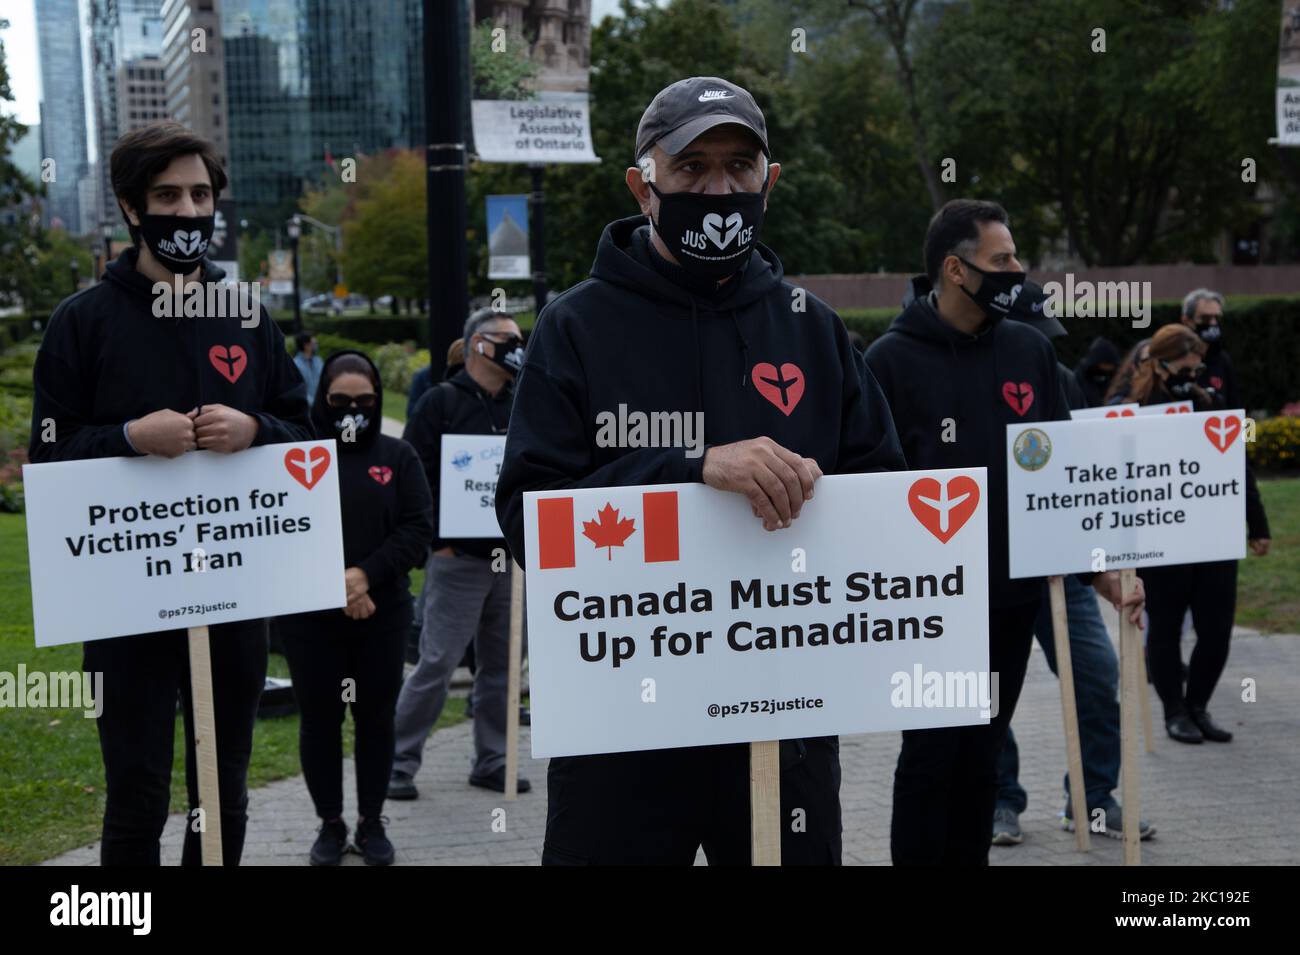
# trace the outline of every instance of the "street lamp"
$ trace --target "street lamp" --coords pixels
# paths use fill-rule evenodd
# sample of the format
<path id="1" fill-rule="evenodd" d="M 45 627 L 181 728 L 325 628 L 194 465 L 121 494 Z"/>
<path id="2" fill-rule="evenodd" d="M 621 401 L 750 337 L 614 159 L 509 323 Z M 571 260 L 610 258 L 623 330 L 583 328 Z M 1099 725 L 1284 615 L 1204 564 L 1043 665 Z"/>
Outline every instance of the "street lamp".
<path id="1" fill-rule="evenodd" d="M 72 292 L 75 293 L 78 291 L 79 283 L 79 262 L 74 256 L 70 261 L 72 285 Z"/>
<path id="2" fill-rule="evenodd" d="M 293 330 L 295 334 L 302 331 L 300 293 L 299 242 L 301 227 L 299 217 L 295 215 L 288 221 L 287 232 L 291 243 L 293 266 Z"/>
<path id="3" fill-rule="evenodd" d="M 104 270 L 108 266 L 111 255 L 111 244 L 114 228 L 112 224 L 106 222 L 101 224 L 101 233 L 103 240 Z"/>

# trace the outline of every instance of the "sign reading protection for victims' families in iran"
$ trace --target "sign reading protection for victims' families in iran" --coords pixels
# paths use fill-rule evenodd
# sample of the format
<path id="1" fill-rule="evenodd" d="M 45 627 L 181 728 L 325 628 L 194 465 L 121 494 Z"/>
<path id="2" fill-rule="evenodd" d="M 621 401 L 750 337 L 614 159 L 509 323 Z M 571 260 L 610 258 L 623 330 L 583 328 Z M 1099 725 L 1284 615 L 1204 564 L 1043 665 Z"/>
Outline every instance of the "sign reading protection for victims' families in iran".
<path id="1" fill-rule="evenodd" d="M 344 606 L 346 598 L 335 441 L 255 446 L 232 456 L 197 450 L 178 457 L 109 458 L 28 465 L 23 468 L 36 646 L 56 645 Z"/>
<path id="2" fill-rule="evenodd" d="M 441 460 L 439 494 L 439 536 L 444 539 L 479 538 L 500 538 L 502 534 L 495 509 L 495 493 L 505 446 L 505 435 L 444 434 L 441 439 Z"/>
<path id="3" fill-rule="evenodd" d="M 824 476 L 790 528 L 766 533 L 744 497 L 695 483 L 526 493 L 524 497 L 533 756 L 544 757 L 984 723 L 996 706 L 996 685 L 989 689 L 987 609 L 987 499 L 985 469 Z"/>
<path id="4" fill-rule="evenodd" d="M 1244 412 L 1236 411 L 1159 415 L 1007 426 L 1010 576 L 1014 578 L 1244 558 L 1245 554 L 1245 489 Z"/>

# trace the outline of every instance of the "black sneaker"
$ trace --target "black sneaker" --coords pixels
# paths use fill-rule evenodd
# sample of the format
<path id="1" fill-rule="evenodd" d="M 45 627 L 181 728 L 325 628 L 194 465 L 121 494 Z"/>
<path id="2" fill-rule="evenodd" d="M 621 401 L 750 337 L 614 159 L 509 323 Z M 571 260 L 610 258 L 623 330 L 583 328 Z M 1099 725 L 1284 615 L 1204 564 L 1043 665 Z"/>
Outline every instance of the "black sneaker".
<path id="1" fill-rule="evenodd" d="M 1173 739 L 1179 742 L 1193 744 L 1203 743 L 1204 737 L 1200 729 L 1187 713 L 1183 713 L 1166 718 L 1166 726 L 1168 735 Z"/>
<path id="2" fill-rule="evenodd" d="M 371 819 L 358 819 L 355 837 L 355 843 L 367 865 L 387 866 L 392 864 L 395 858 L 395 849 L 386 835 L 383 823 L 387 821 L 385 816 Z"/>
<path id="3" fill-rule="evenodd" d="M 1191 720 L 1200 731 L 1204 739 L 1217 742 L 1231 742 L 1233 734 L 1214 723 L 1210 716 L 1204 707 L 1198 707 L 1188 706 L 1188 714 Z"/>
<path id="4" fill-rule="evenodd" d="M 492 773 L 482 776 L 471 775 L 468 781 L 471 786 L 488 789 L 503 794 L 505 790 L 505 768 L 501 767 Z M 531 783 L 527 778 L 517 777 L 517 793 L 528 793 L 531 789 Z"/>
<path id="5" fill-rule="evenodd" d="M 418 798 L 418 790 L 413 781 L 412 777 L 408 774 L 394 771 L 390 776 L 387 793 L 387 798 L 397 800 L 413 800 Z"/>
<path id="6" fill-rule="evenodd" d="M 319 831 L 319 835 L 310 852 L 310 863 L 314 866 L 334 866 L 339 865 L 346 846 L 348 831 L 345 823 L 341 818 L 324 822 Z"/>

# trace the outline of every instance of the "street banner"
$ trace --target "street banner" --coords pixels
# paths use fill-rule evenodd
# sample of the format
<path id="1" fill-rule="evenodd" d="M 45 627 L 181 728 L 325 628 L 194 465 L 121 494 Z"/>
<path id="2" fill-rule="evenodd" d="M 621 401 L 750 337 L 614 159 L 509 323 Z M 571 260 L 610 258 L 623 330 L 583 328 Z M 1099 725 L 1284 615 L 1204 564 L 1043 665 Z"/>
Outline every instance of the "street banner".
<path id="1" fill-rule="evenodd" d="M 444 434 L 441 440 L 441 461 L 439 495 L 439 537 L 446 539 L 475 538 L 499 538 L 503 536 L 495 510 L 495 492 L 505 445 L 506 435 Z"/>
<path id="2" fill-rule="evenodd" d="M 294 290 L 294 275 L 292 254 L 290 250 L 275 249 L 268 252 L 269 293 L 279 295 L 292 295 Z"/>
<path id="3" fill-rule="evenodd" d="M 472 100 L 471 111 L 475 151 L 480 161 L 491 163 L 593 163 L 600 161 L 593 151 L 588 100 L 586 93 L 576 94 L 549 93 L 532 100 Z"/>
<path id="4" fill-rule="evenodd" d="M 344 568 L 335 445 L 334 440 L 258 446 L 230 455 L 199 450 L 171 460 L 153 456 L 28 464 L 23 467 L 33 613 L 37 646 L 49 646 L 345 606 Z"/>
<path id="5" fill-rule="evenodd" d="M 1286 0 L 1279 4 L 1280 20 L 1279 48 L 1275 106 L 1276 110 L 1277 144 L 1285 146 L 1294 146 L 1300 144 L 1300 4 Z"/>
<path id="6" fill-rule="evenodd" d="M 766 533 L 743 496 L 694 483 L 525 493 L 524 498 L 533 756 L 546 757 L 986 723 L 996 712 L 996 678 L 988 675 L 987 493 L 985 468 L 824 476 L 791 528 Z"/>
<path id="7" fill-rule="evenodd" d="M 531 270 L 529 249 L 528 196 L 523 194 L 511 195 L 491 195 L 486 197 L 486 213 L 489 253 L 488 279 L 531 279 Z"/>
<path id="8" fill-rule="evenodd" d="M 1031 427 L 1007 425 L 1007 480 L 1011 578 L 1017 578 L 1244 558 L 1245 554 L 1245 488 L 1244 413 L 1240 410 L 1095 420 L 1040 422 Z"/>
<path id="9" fill-rule="evenodd" d="M 1077 409 L 1071 409 L 1071 420 L 1111 419 L 1122 417 L 1135 417 L 1139 407 L 1138 403 L 1125 403 L 1121 404 Z"/>

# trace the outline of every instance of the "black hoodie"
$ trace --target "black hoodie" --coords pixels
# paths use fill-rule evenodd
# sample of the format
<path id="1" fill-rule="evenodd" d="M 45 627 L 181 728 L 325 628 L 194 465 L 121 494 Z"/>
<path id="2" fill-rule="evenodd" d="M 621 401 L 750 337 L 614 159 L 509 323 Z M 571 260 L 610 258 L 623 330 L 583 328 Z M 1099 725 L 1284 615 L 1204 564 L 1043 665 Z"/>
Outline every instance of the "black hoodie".
<path id="1" fill-rule="evenodd" d="M 29 460 L 39 462 L 135 455 L 122 432 L 124 423 L 165 408 L 184 413 L 206 404 L 223 404 L 256 417 L 259 425 L 253 446 L 310 439 L 305 384 L 287 352 L 281 332 L 263 308 L 257 326 L 244 328 L 239 317 L 218 318 L 200 317 L 160 318 L 153 315 L 153 281 L 135 269 L 137 250 L 131 247 L 107 267 L 101 282 L 62 301 L 51 316 L 34 367 L 35 392 Z M 224 278 L 224 271 L 205 259 L 202 276 L 204 283 Z M 42 441 L 44 420 L 53 418 L 55 441 Z"/>
<path id="2" fill-rule="evenodd" d="M 783 281 L 783 268 L 773 251 L 758 243 L 743 271 L 715 292 L 694 294 L 672 278 L 672 265 L 652 259 L 647 217 L 637 216 L 609 223 L 601 236 L 591 276 L 545 306 L 529 341 L 497 490 L 497 512 L 513 553 L 523 563 L 523 491 L 702 481 L 703 455 L 688 457 L 684 448 L 599 447 L 596 440 L 598 414 L 627 412 L 703 412 L 704 444 L 700 449 L 765 436 L 803 456 L 815 458 L 825 474 L 898 470 L 906 467 L 883 394 L 850 342 L 838 315 L 818 298 Z"/>
<path id="3" fill-rule="evenodd" d="M 941 320 L 931 294 L 912 301 L 866 352 L 866 362 L 875 374 L 889 402 L 905 456 L 913 469 L 933 469 L 983 466 L 987 468 L 990 606 L 995 609 L 1029 603 L 1040 597 L 1041 578 L 1009 579 L 1006 462 L 1006 425 L 1069 419 L 1069 410 L 1052 344 L 1039 331 L 1020 321 L 987 322 L 976 335 L 964 334 Z"/>
<path id="4" fill-rule="evenodd" d="M 316 437 L 336 440 L 345 567 L 358 567 L 366 573 L 377 614 L 385 614 L 399 604 L 410 603 L 409 570 L 423 566 L 433 531 L 431 496 L 419 459 L 407 442 L 381 434 L 382 382 L 376 387 L 377 405 L 365 428 L 355 432 L 355 441 L 341 441 L 342 433 L 336 422 L 349 412 L 330 409 L 325 398 L 334 374 L 331 367 L 342 355 L 360 356 L 373 371 L 375 381 L 380 382 L 379 372 L 368 357 L 357 351 L 339 351 L 326 359 L 310 416 Z"/>
<path id="5" fill-rule="evenodd" d="M 1116 346 L 1104 337 L 1098 336 L 1091 342 L 1087 351 L 1074 370 L 1073 377 L 1083 392 L 1088 407 L 1097 407 L 1106 404 L 1105 394 L 1123 357 Z M 1091 379 L 1098 365 L 1109 364 L 1113 370 L 1105 383 L 1098 384 Z"/>
<path id="6" fill-rule="evenodd" d="M 407 422 L 403 437 L 417 452 L 433 495 L 435 537 L 431 546 L 436 550 L 450 545 L 457 552 L 490 559 L 494 550 L 506 547 L 503 538 L 444 539 L 437 535 L 441 466 L 441 438 L 442 434 L 504 434 L 509 424 L 514 393 L 513 384 L 508 382 L 495 396 L 489 394 L 459 365 L 459 370 L 421 396 Z"/>

